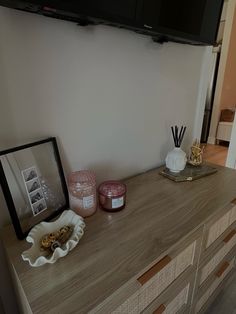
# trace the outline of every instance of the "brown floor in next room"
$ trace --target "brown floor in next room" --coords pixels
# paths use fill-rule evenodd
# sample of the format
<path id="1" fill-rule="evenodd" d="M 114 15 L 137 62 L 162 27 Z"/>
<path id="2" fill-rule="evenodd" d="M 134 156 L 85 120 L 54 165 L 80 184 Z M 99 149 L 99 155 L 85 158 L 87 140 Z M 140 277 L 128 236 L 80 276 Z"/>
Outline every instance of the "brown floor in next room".
<path id="1" fill-rule="evenodd" d="M 211 163 L 223 166 L 225 166 L 226 160 L 227 159 L 228 147 L 226 146 L 220 145 L 206 144 L 202 144 L 205 146 L 203 155 L 203 159 Z"/>

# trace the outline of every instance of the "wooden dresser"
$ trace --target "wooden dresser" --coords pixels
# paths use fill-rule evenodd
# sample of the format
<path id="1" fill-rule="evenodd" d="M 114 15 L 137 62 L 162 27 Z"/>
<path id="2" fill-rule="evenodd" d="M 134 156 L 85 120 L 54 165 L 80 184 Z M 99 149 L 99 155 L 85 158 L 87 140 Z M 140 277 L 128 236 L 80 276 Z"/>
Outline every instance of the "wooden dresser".
<path id="1" fill-rule="evenodd" d="M 218 172 L 210 176 L 191 182 L 175 183 L 159 175 L 160 169 L 152 170 L 126 180 L 127 188 L 127 205 L 124 210 L 111 214 L 100 210 L 93 216 L 87 219 L 85 234 L 75 249 L 52 265 L 45 265 L 38 268 L 32 268 L 21 259 L 21 253 L 30 246 L 26 242 L 17 240 L 11 226 L 5 228 L 2 232 L 2 236 L 18 297 L 20 307 L 23 313 L 83 313 L 120 314 L 153 313 L 157 314 L 203 313 L 215 297 L 234 270 L 236 249 L 236 171 L 218 166 Z"/>

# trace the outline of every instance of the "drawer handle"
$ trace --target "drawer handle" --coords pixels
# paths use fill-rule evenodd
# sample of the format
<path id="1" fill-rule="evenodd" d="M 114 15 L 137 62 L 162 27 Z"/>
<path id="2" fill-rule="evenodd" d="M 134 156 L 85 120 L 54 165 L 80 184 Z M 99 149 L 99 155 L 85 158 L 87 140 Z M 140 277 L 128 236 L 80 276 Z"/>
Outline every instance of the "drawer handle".
<path id="1" fill-rule="evenodd" d="M 223 242 L 227 243 L 233 238 L 236 233 L 236 230 L 235 229 L 231 231 L 223 240 Z"/>
<path id="2" fill-rule="evenodd" d="M 167 255 L 163 258 L 157 263 L 153 266 L 141 276 L 137 279 L 141 285 L 143 285 L 147 282 L 155 275 L 159 272 L 170 263 L 171 259 L 171 257 Z"/>
<path id="3" fill-rule="evenodd" d="M 164 304 L 162 304 L 152 313 L 155 314 L 161 314 L 165 311 L 166 307 Z"/>
<path id="4" fill-rule="evenodd" d="M 219 279 L 222 275 L 226 270 L 229 266 L 230 265 L 229 262 L 225 261 L 227 262 L 224 262 L 222 266 L 220 268 L 216 273 L 216 275 Z"/>

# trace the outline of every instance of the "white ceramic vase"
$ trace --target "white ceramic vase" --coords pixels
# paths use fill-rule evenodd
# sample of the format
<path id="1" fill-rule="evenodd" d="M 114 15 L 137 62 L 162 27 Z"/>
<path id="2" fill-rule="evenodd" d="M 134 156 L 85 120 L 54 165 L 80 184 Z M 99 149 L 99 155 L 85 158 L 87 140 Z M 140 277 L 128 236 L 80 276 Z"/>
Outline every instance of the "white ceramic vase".
<path id="1" fill-rule="evenodd" d="M 168 153 L 165 162 L 166 160 L 166 167 L 172 172 L 177 173 L 181 171 L 185 168 L 187 160 L 186 153 L 179 147 L 175 147 L 173 150 Z"/>

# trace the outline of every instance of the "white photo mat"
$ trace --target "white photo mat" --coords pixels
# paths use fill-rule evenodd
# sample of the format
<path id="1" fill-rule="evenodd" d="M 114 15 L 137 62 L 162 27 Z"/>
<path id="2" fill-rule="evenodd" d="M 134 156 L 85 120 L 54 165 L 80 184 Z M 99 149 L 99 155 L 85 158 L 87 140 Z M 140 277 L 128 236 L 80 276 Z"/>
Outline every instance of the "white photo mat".
<path id="1" fill-rule="evenodd" d="M 38 176 L 38 172 L 36 166 L 32 166 L 32 167 L 25 169 L 21 171 L 26 190 L 27 194 L 31 207 L 33 215 L 36 216 L 40 213 L 47 209 L 47 207 L 45 199 L 40 181 Z"/>

